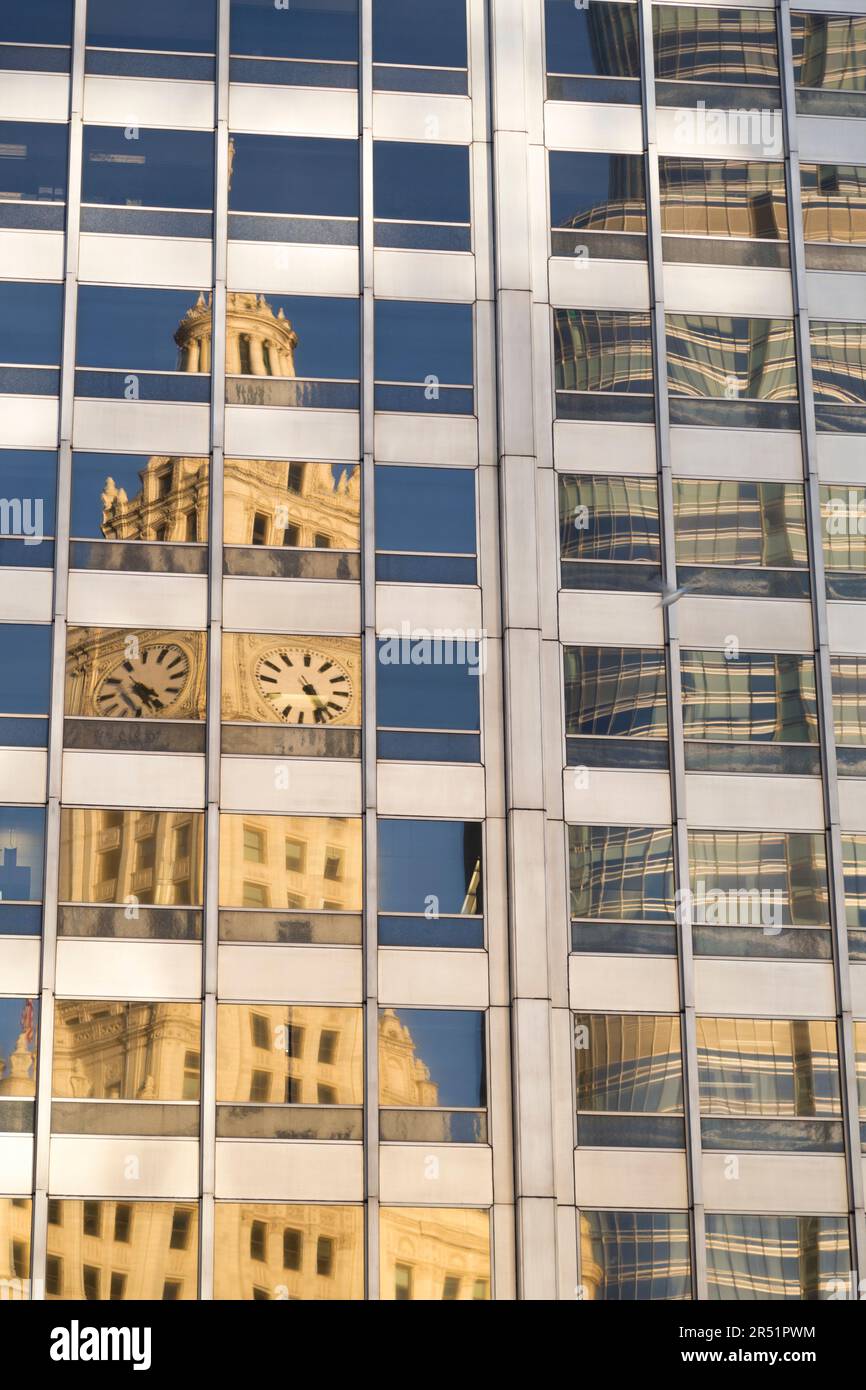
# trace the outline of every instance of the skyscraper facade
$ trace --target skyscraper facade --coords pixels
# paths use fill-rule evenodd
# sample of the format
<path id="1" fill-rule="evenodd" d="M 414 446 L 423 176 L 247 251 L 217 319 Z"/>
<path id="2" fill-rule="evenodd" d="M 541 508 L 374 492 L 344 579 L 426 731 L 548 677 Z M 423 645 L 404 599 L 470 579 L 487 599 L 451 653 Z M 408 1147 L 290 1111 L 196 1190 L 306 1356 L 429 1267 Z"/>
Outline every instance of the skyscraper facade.
<path id="1" fill-rule="evenodd" d="M 601 0 L 3 0 L 0 4 L 0 1299 L 812 1300 L 863 1296 L 866 1111 L 866 14 L 861 0 L 740 6 Z"/>

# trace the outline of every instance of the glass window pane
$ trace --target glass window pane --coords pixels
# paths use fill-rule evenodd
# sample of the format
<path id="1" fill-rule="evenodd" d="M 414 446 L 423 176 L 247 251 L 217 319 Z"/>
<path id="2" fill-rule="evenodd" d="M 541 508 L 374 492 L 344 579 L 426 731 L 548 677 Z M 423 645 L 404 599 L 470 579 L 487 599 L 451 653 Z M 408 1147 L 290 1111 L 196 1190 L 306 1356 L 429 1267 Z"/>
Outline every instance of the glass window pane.
<path id="1" fill-rule="evenodd" d="M 631 920 L 668 923 L 673 920 L 675 902 L 671 831 L 659 828 L 610 826 L 569 826 L 570 911 L 572 917 L 605 920 Z"/>
<path id="2" fill-rule="evenodd" d="M 866 92 L 866 17 L 858 15 L 825 15 L 793 12 L 791 16 L 794 70 L 797 85 L 804 88 Z"/>
<path id="3" fill-rule="evenodd" d="M 401 466 L 377 466 L 375 477 L 375 520 L 377 549 L 405 553 L 476 554 L 475 470 Z"/>
<path id="4" fill-rule="evenodd" d="M 61 284 L 4 280 L 0 282 L 0 362 L 36 366 L 56 366 L 60 363 L 63 292 Z"/>
<path id="5" fill-rule="evenodd" d="M 547 73 L 606 77 L 623 77 L 638 78 L 640 74 L 640 42 L 637 4 L 602 3 L 576 7 L 572 0 L 545 0 L 545 14 Z"/>
<path id="6" fill-rule="evenodd" d="M 0 42 L 55 45 L 70 45 L 72 40 L 73 0 L 29 0 L 26 5 L 15 4 L 14 0 L 0 8 Z"/>
<path id="7" fill-rule="evenodd" d="M 668 80 L 771 85 L 778 81 L 778 68 L 775 19 L 772 11 L 763 10 L 701 7 L 682 5 L 655 5 L 653 9 L 653 28 L 656 78 Z"/>
<path id="8" fill-rule="evenodd" d="M 586 152 L 550 151 L 549 160 L 551 227 L 644 233 L 646 229 L 646 216 L 643 156 Z"/>
<path id="9" fill-rule="evenodd" d="M 292 463 L 247 459 L 225 459 L 224 539 L 226 544 L 310 548 L 316 546 L 316 535 L 327 534 L 331 548 L 341 550 L 359 549 L 361 471 L 357 464 Z"/>
<path id="10" fill-rule="evenodd" d="M 202 294 L 194 291 L 84 285 L 79 288 L 76 363 L 80 366 L 172 372 L 181 369 L 196 372 L 203 369 L 186 354 L 182 360 L 179 348 L 185 330 L 184 319 L 190 324 L 198 312 L 207 321 L 206 332 L 210 334 L 210 310 Z"/>
<path id="11" fill-rule="evenodd" d="M 149 0 L 146 6 L 139 5 L 136 0 L 87 0 L 87 46 L 212 54 L 215 50 L 216 24 L 216 0 L 185 0 L 181 6 L 170 0 Z"/>
<path id="12" fill-rule="evenodd" d="M 188 906 L 202 906 L 205 820 L 202 812 L 64 808 L 61 813 L 60 868 L 59 896 L 62 902 Z"/>
<path id="13" fill-rule="evenodd" d="M 35 1097 L 39 1022 L 39 1000 L 33 999 L 2 997 L 0 1001 L 0 1059 L 4 1063 L 0 1088 L 0 1098 L 31 1099 Z M 32 1131 L 32 1118 L 29 1127 Z"/>
<path id="14" fill-rule="evenodd" d="M 373 0 L 373 58 L 376 63 L 433 67 L 465 67 L 467 63 L 466 0 L 438 0 L 434 6 L 424 0 Z"/>
<path id="15" fill-rule="evenodd" d="M 866 657 L 830 657 L 830 663 L 836 740 L 839 744 L 861 746 L 866 744 Z"/>
<path id="16" fill-rule="evenodd" d="M 359 216 L 359 148 L 356 140 L 235 133 L 231 135 L 229 148 L 230 168 L 229 209 L 235 211 L 349 217 Z"/>
<path id="17" fill-rule="evenodd" d="M 0 1201 L 0 1227 L 5 1237 L 0 1243 L 0 1280 L 7 1301 L 22 1301 L 30 1298 L 32 1204 L 31 1199 L 2 1197 Z"/>
<path id="18" fill-rule="evenodd" d="M 41 902 L 43 889 L 45 819 L 45 807 L 29 806 L 20 807 L 5 805 L 0 807 L 0 900 L 25 903 Z M 1 919 L 4 932 L 15 932 L 14 918 L 10 919 L 4 914 Z"/>
<path id="19" fill-rule="evenodd" d="M 362 897 L 361 873 L 362 855 L 361 823 L 359 819 L 310 816 L 306 817 L 221 814 L 220 822 L 220 906 L 241 907 L 251 885 L 261 889 L 259 906 L 286 906 L 288 893 L 303 900 L 299 905 L 312 910 L 324 908 L 327 902 L 340 905 L 337 910 L 360 912 Z M 334 853 L 339 851 L 340 877 L 335 880 L 329 872 Z M 251 835 L 256 835 L 258 859 L 250 859 L 246 849 Z"/>
<path id="20" fill-rule="evenodd" d="M 580 1263 L 581 1297 L 593 1301 L 640 1301 L 689 1299 L 691 1295 L 689 1221 L 686 1212 L 642 1211 L 582 1211 L 580 1215 Z"/>
<path id="21" fill-rule="evenodd" d="M 169 1276 L 176 1287 L 172 1297 L 184 1301 L 197 1299 L 198 1282 L 198 1204 L 188 1203 L 137 1201 L 122 1203 L 110 1199 L 90 1202 L 64 1199 L 57 1200 L 59 1230 L 48 1232 L 48 1257 L 63 1263 L 63 1299 L 72 1301 L 97 1298 L 115 1301 L 162 1301 Z M 82 1230 L 85 1209 L 89 1210 L 94 1229 L 85 1231 L 86 1243 L 73 1245 L 63 1236 L 63 1230 Z M 176 1231 L 184 1230 L 183 1242 L 176 1239 Z M 110 1280 L 99 1276 L 113 1269 Z M 122 1253 L 117 1250 L 118 1241 L 124 1246 Z M 48 1296 L 59 1297 L 58 1291 Z"/>
<path id="22" fill-rule="evenodd" d="M 0 449 L 0 536 L 26 538 L 34 563 L 45 563 L 38 560 L 40 539 L 54 535 L 56 490 L 57 456 L 55 451 L 43 451 Z"/>
<path id="23" fill-rule="evenodd" d="M 804 233 L 806 241 L 851 244 L 866 244 L 866 165 L 809 164 L 804 162 L 800 167 Z"/>
<path id="24" fill-rule="evenodd" d="M 833 1117 L 841 1115 L 841 1105 L 835 1022 L 829 1021 L 698 1017 L 697 1022 L 697 1048 L 702 1115 L 745 1117 Z"/>
<path id="25" fill-rule="evenodd" d="M 321 1104 L 321 1087 L 327 1088 L 331 1105 L 359 1105 L 363 1103 L 363 1017 L 361 1008 L 316 1007 L 307 1005 L 219 1004 L 217 1018 L 217 1103 L 235 1104 L 267 1100 L 281 1102 L 290 1090 L 293 1103 Z M 301 1051 L 292 1044 L 301 1029 L 306 1043 Z M 270 1084 L 262 1087 L 261 1077 L 267 1078 Z"/>
<path id="26" fill-rule="evenodd" d="M 842 845 L 844 868 L 844 882 L 847 924 L 849 928 L 866 930 L 866 835 L 849 835 L 842 835 Z"/>
<path id="27" fill-rule="evenodd" d="M 357 0 L 293 0 L 284 7 L 277 8 L 271 0 L 231 0 L 231 21 L 230 44 L 232 54 L 264 57 L 353 61 L 358 55 L 358 17 Z"/>
<path id="28" fill-rule="evenodd" d="M 746 162 L 662 157 L 659 162 L 662 232 L 669 234 L 787 240 L 787 205 L 783 163 L 767 161 Z"/>
<path id="29" fill-rule="evenodd" d="M 693 898 L 691 915 L 694 923 L 713 925 L 748 925 L 765 927 L 808 926 L 828 927 L 830 923 L 825 838 L 817 833 L 790 833 L 770 831 L 729 831 L 693 830 L 689 832 L 690 881 Z"/>
<path id="30" fill-rule="evenodd" d="M 660 563 L 660 549 L 657 486 L 654 479 L 560 474 L 558 486 L 561 554 L 563 559 L 576 560 Z"/>
<path id="31" fill-rule="evenodd" d="M 790 401 L 797 400 L 796 364 L 792 321 L 779 319 L 737 318 L 702 315 L 666 315 L 669 388 L 672 394 L 693 397 Z"/>
<path id="32" fill-rule="evenodd" d="M 58 1000 L 55 1005 L 55 1027 L 53 1073 L 53 1096 L 61 1098 L 131 1101 L 138 1100 L 173 1102 L 199 1099 L 199 1061 L 201 1042 L 201 1006 L 197 1003 Z"/>
<path id="33" fill-rule="evenodd" d="M 0 623 L 0 714 L 48 714 L 51 671 L 51 625 L 36 625 L 12 623 Z"/>
<path id="34" fill-rule="evenodd" d="M 364 1298 L 364 1211 L 360 1206 L 233 1202 L 218 1201 L 215 1213 L 215 1246 L 214 1297 L 219 1300 L 267 1301 L 357 1300 Z"/>
<path id="35" fill-rule="evenodd" d="M 36 199 L 45 202 L 65 201 L 66 196 L 67 164 L 67 128 L 64 124 L 44 122 L 0 121 L 0 202 Z"/>
<path id="36" fill-rule="evenodd" d="M 803 488 L 798 484 L 676 478 L 673 483 L 674 493 L 676 560 L 681 565 L 729 565 L 763 567 L 805 567 L 808 563 Z"/>
<path id="37" fill-rule="evenodd" d="M 838 1295 L 840 1286 L 847 1289 L 850 1272 L 848 1221 L 843 1217 L 718 1214 L 708 1213 L 706 1217 L 706 1237 L 708 1272 L 708 1296 L 710 1300 L 789 1300 L 812 1301 Z"/>
<path id="38" fill-rule="evenodd" d="M 444 385 L 473 385 L 473 313 L 471 304 L 461 304 L 377 299 L 375 305 L 375 375 L 378 382 L 423 383 L 431 375 Z"/>
<path id="39" fill-rule="evenodd" d="M 441 1301 L 455 1270 L 461 1273 L 459 1292 L 449 1296 L 484 1301 L 490 1298 L 491 1267 L 490 1258 L 490 1217 L 487 1211 L 468 1208 L 441 1208 L 382 1207 L 380 1211 L 380 1299 L 387 1301 Z"/>
<path id="40" fill-rule="evenodd" d="M 574 1024 L 577 1110 L 593 1112 L 681 1114 L 683 1106 L 679 1017 L 670 1016 L 596 1014 L 574 1014 Z"/>
<path id="41" fill-rule="evenodd" d="M 819 321 L 812 318 L 810 328 L 813 383 L 816 401 L 837 404 L 866 405 L 866 324 L 862 323 Z"/>
<path id="42" fill-rule="evenodd" d="M 361 680 L 360 639 L 352 638 L 223 633 L 222 717 L 225 722 L 267 723 L 311 728 L 338 725 L 357 727 L 361 721 Z"/>
<path id="43" fill-rule="evenodd" d="M 649 395 L 653 388 L 651 332 L 649 314 L 571 309 L 554 309 L 555 386 L 562 390 L 595 391 Z"/>
<path id="44" fill-rule="evenodd" d="M 436 913 L 461 915 L 482 913 L 483 909 L 482 848 L 482 826 L 479 822 L 378 819 L 379 860 L 378 864 L 379 906 L 383 912 L 424 913 L 431 896 L 436 899 Z"/>
<path id="45" fill-rule="evenodd" d="M 822 535 L 825 563 L 829 570 L 866 571 L 866 487 L 857 487 L 827 484 L 820 488 L 822 523 Z"/>
<path id="46" fill-rule="evenodd" d="M 158 541 L 179 543 L 191 540 L 189 517 L 194 519 L 194 538 L 201 542 L 207 539 L 207 498 L 208 459 L 162 455 L 140 455 L 73 451 L 71 536 L 81 538 L 120 541 Z"/>
<path id="47" fill-rule="evenodd" d="M 78 628 L 70 625 L 67 629 L 66 689 L 65 715 L 104 719 L 203 720 L 206 712 L 206 634 L 174 630 Z"/>
<path id="48" fill-rule="evenodd" d="M 379 640 L 376 695 L 377 701 L 377 723 L 380 728 L 441 730 L 478 730 L 480 717 L 479 679 L 480 673 L 478 644 L 470 642 L 420 638 L 416 641 L 396 637 Z M 438 645 L 444 648 L 441 659 L 449 664 L 436 664 L 434 648 Z"/>
<path id="49" fill-rule="evenodd" d="M 663 651 L 649 648 L 613 648 L 565 647 L 564 653 L 565 705 L 566 733 L 572 735 L 666 738 L 667 734 L 666 673 Z"/>
<path id="50" fill-rule="evenodd" d="M 387 1009 L 379 1012 L 379 1102 L 381 1106 L 483 1108 L 487 1103 L 485 1014 L 479 1011 L 434 1009 Z"/>
<path id="51" fill-rule="evenodd" d="M 726 652 L 684 650 L 682 654 L 681 684 L 684 733 L 686 738 L 760 741 L 778 743 L 818 743 L 818 733 L 814 659 L 786 654 L 738 652 L 729 656 Z"/>
<path id="52" fill-rule="evenodd" d="M 210 209 L 213 205 L 214 138 L 208 132 L 146 128 L 137 126 L 119 127 L 85 125 L 83 136 L 82 200 L 86 203 L 141 207 L 196 209 Z"/>
<path id="53" fill-rule="evenodd" d="M 320 380 L 357 380 L 359 372 L 359 312 L 358 299 L 303 295 L 261 295 L 250 293 L 233 292 L 228 295 L 227 318 L 227 374 L 296 377 Z M 303 405 L 306 399 L 302 392 L 294 403 Z M 257 403 L 254 398 L 241 403 Z"/>
<path id="54" fill-rule="evenodd" d="M 374 144 L 374 211 L 377 218 L 403 221 L 468 223 L 470 219 L 469 150 L 467 146 L 376 140 Z"/>

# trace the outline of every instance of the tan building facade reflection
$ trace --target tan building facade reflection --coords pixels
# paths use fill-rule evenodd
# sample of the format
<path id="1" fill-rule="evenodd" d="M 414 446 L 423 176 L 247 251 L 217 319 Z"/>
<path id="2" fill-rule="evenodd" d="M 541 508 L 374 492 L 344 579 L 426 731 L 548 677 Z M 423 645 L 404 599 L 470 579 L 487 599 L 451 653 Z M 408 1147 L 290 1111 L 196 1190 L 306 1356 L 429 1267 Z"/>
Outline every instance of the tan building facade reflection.
<path id="1" fill-rule="evenodd" d="M 50 1299 L 100 1301 L 188 1301 L 197 1298 L 198 1248 L 198 1207 L 194 1203 L 55 1200 L 50 1201 L 46 1265 L 46 1297 Z"/>
<path id="2" fill-rule="evenodd" d="M 363 1103 L 363 1017 L 361 1008 L 297 1005 L 219 1004 L 217 1015 L 217 1102 L 230 1104 L 242 1102 L 347 1105 L 358 1105 Z"/>
<path id="3" fill-rule="evenodd" d="M 60 867 L 59 897 L 64 902 L 189 906 L 202 905 L 205 816 L 199 812 L 72 808 L 64 808 L 61 814 Z"/>
<path id="4" fill-rule="evenodd" d="M 111 719 L 147 719 L 204 720 L 206 711 L 206 635 L 202 632 L 180 632 L 175 630 L 78 628 L 70 627 L 67 634 L 66 715 Z"/>
<path id="5" fill-rule="evenodd" d="M 364 1296 L 364 1213 L 362 1207 L 331 1205 L 217 1202 L 215 1218 L 215 1250 L 214 1297 L 221 1300 L 330 1301 L 361 1300 Z"/>
<path id="6" fill-rule="evenodd" d="M 225 722 L 272 723 L 308 727 L 332 725 L 359 726 L 361 718 L 361 663 L 359 638 L 227 633 L 223 637 L 222 717 Z"/>
<path id="7" fill-rule="evenodd" d="M 380 1299 L 392 1301 L 486 1300 L 490 1298 L 490 1247 L 489 1214 L 485 1211 L 466 1208 L 391 1208 L 380 1209 Z"/>
<path id="8" fill-rule="evenodd" d="M 362 840 L 360 819 L 308 816 L 222 815 L 220 819 L 220 905 L 224 907 L 255 907 L 360 912 L 362 899 Z"/>
<path id="9" fill-rule="evenodd" d="M 53 1094 L 60 1099 L 198 1101 L 200 1086 L 201 1006 L 197 1003 L 58 1000 L 56 1004 L 53 1070 Z"/>

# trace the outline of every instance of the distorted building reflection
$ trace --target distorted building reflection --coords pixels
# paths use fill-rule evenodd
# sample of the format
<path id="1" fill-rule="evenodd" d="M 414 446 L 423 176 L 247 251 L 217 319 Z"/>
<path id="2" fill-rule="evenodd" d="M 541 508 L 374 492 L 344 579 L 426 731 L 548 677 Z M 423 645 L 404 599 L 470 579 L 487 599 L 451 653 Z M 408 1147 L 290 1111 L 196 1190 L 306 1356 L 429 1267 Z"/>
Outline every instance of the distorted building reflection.
<path id="1" fill-rule="evenodd" d="M 586 1301 L 685 1300 L 691 1298 L 691 1258 L 688 1213 L 682 1212 L 648 1211 L 581 1211 L 580 1216 L 580 1297 Z"/>
<path id="2" fill-rule="evenodd" d="M 49 1200 L 45 1297 L 67 1301 L 187 1301 L 196 1299 L 198 1278 L 198 1204 L 162 1201 L 82 1200 Z"/>
<path id="3" fill-rule="evenodd" d="M 708 1298 L 712 1300 L 790 1300 L 811 1301 L 847 1295 L 851 1258 L 847 1218 L 834 1216 L 802 1215 L 706 1214 Z"/>
<path id="4" fill-rule="evenodd" d="M 439 1208 L 381 1207 L 380 1212 L 380 1299 L 391 1301 L 485 1301 L 490 1299 L 490 1217 L 488 1212 L 469 1208 Z"/>
<path id="5" fill-rule="evenodd" d="M 61 819 L 59 896 L 62 903 L 198 906 L 202 903 L 205 825 L 203 812 L 73 808 L 62 808 Z"/>
<path id="6" fill-rule="evenodd" d="M 242 815 L 222 814 L 220 822 L 220 904 L 225 907 L 276 908 L 360 912 L 362 895 L 362 840 L 360 820 L 346 817 Z"/>
<path id="7" fill-rule="evenodd" d="M 56 1004 L 53 1068 L 53 1095 L 77 1100 L 168 1101 L 199 1101 L 202 1008 L 199 1004 L 174 1002 L 57 1000 Z"/>
<path id="8" fill-rule="evenodd" d="M 217 1011 L 217 1102 L 227 1104 L 249 1102 L 258 1104 L 357 1105 L 363 1103 L 363 1018 L 361 1008 L 300 1005 L 240 1005 L 221 1003 Z"/>
<path id="9" fill-rule="evenodd" d="M 28 1198 L 18 1197 L 0 1197 L 0 1301 L 26 1301 L 30 1296 L 32 1201 Z"/>
<path id="10" fill-rule="evenodd" d="M 214 1298 L 221 1300 L 267 1301 L 337 1301 L 358 1300 L 364 1298 L 364 1210 L 361 1206 L 232 1202 L 216 1203 L 214 1251 Z"/>

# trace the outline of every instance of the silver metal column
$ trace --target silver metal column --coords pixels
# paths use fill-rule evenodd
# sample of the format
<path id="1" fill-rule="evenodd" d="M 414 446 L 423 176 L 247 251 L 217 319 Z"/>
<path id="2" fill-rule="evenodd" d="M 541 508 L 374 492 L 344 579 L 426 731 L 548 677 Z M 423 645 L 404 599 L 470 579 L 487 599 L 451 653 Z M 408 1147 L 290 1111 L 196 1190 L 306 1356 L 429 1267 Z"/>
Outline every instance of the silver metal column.
<path id="1" fill-rule="evenodd" d="M 209 472 L 209 573 L 206 804 L 206 840 L 202 959 L 202 1051 L 200 1113 L 200 1163 L 201 1205 L 199 1230 L 200 1298 L 213 1298 L 214 1262 L 214 1197 L 216 1142 L 217 993 L 219 937 L 219 807 L 220 795 L 224 477 L 228 162 L 229 43 L 230 0 L 219 0 L 215 97 L 215 155 L 211 381 L 211 450 Z"/>
<path id="2" fill-rule="evenodd" d="M 677 926 L 686 1153 L 691 1227 L 693 1293 L 698 1300 L 707 1299 L 707 1288 L 701 1139 L 696 1037 L 695 986 L 690 904 L 689 865 L 682 707 L 680 698 L 681 670 L 676 603 L 669 603 L 664 610 L 668 696 L 669 744 L 675 880 L 680 893 L 677 914 Z M 671 593 L 676 589 L 673 490 L 670 443 L 670 425 L 666 357 L 666 337 L 659 173 L 656 133 L 656 112 L 651 0 L 640 0 L 642 67 L 642 104 L 645 150 L 646 190 L 655 409 L 655 430 L 662 551 L 662 578 L 664 590 Z"/>
<path id="3" fill-rule="evenodd" d="M 360 268 L 361 312 L 361 453 L 362 457 L 361 622 L 363 673 L 362 758 L 362 796 L 364 860 L 363 963 L 365 1030 L 365 1186 L 367 1221 L 366 1299 L 379 1300 L 379 1260 L 378 963 L 376 664 L 376 615 L 374 474 L 374 290 L 372 0 L 360 0 L 359 130 L 361 171 Z"/>
<path id="4" fill-rule="evenodd" d="M 537 507 L 537 455 L 532 371 L 533 305 L 528 198 L 528 158 L 530 138 L 527 111 L 525 12 L 521 0 L 489 0 L 492 141 L 494 172 L 493 216 L 500 498 L 500 529 L 509 930 L 512 1009 L 512 1087 L 515 1155 L 514 1188 L 517 1235 L 518 1297 L 531 1300 L 556 1298 L 556 1229 L 551 1038 L 552 1008 L 547 937 L 546 824 L 543 768 L 542 619 L 539 602 L 538 561 L 543 541 Z"/>
<path id="5" fill-rule="evenodd" d="M 53 630 L 45 856 L 34 1159 L 34 1189 L 31 1297 L 44 1300 L 52 1091 L 55 988 L 63 747 L 63 732 L 72 455 L 82 151 L 82 121 L 86 17 L 86 0 L 76 0 L 71 65 L 66 233 L 65 238 L 63 323 L 59 411 L 59 437 L 53 606 Z"/>
<path id="6" fill-rule="evenodd" d="M 812 612 L 822 756 L 822 778 L 827 835 L 831 917 L 833 934 L 838 1039 L 849 1203 L 854 1239 L 852 1258 L 857 1288 L 857 1271 L 866 1271 L 866 1226 L 852 1010 L 831 673 L 818 461 L 818 446 L 815 417 L 797 119 L 789 0 L 776 0 L 786 157 L 785 166 L 791 265 L 795 312 L 795 332 L 812 601 Z"/>

